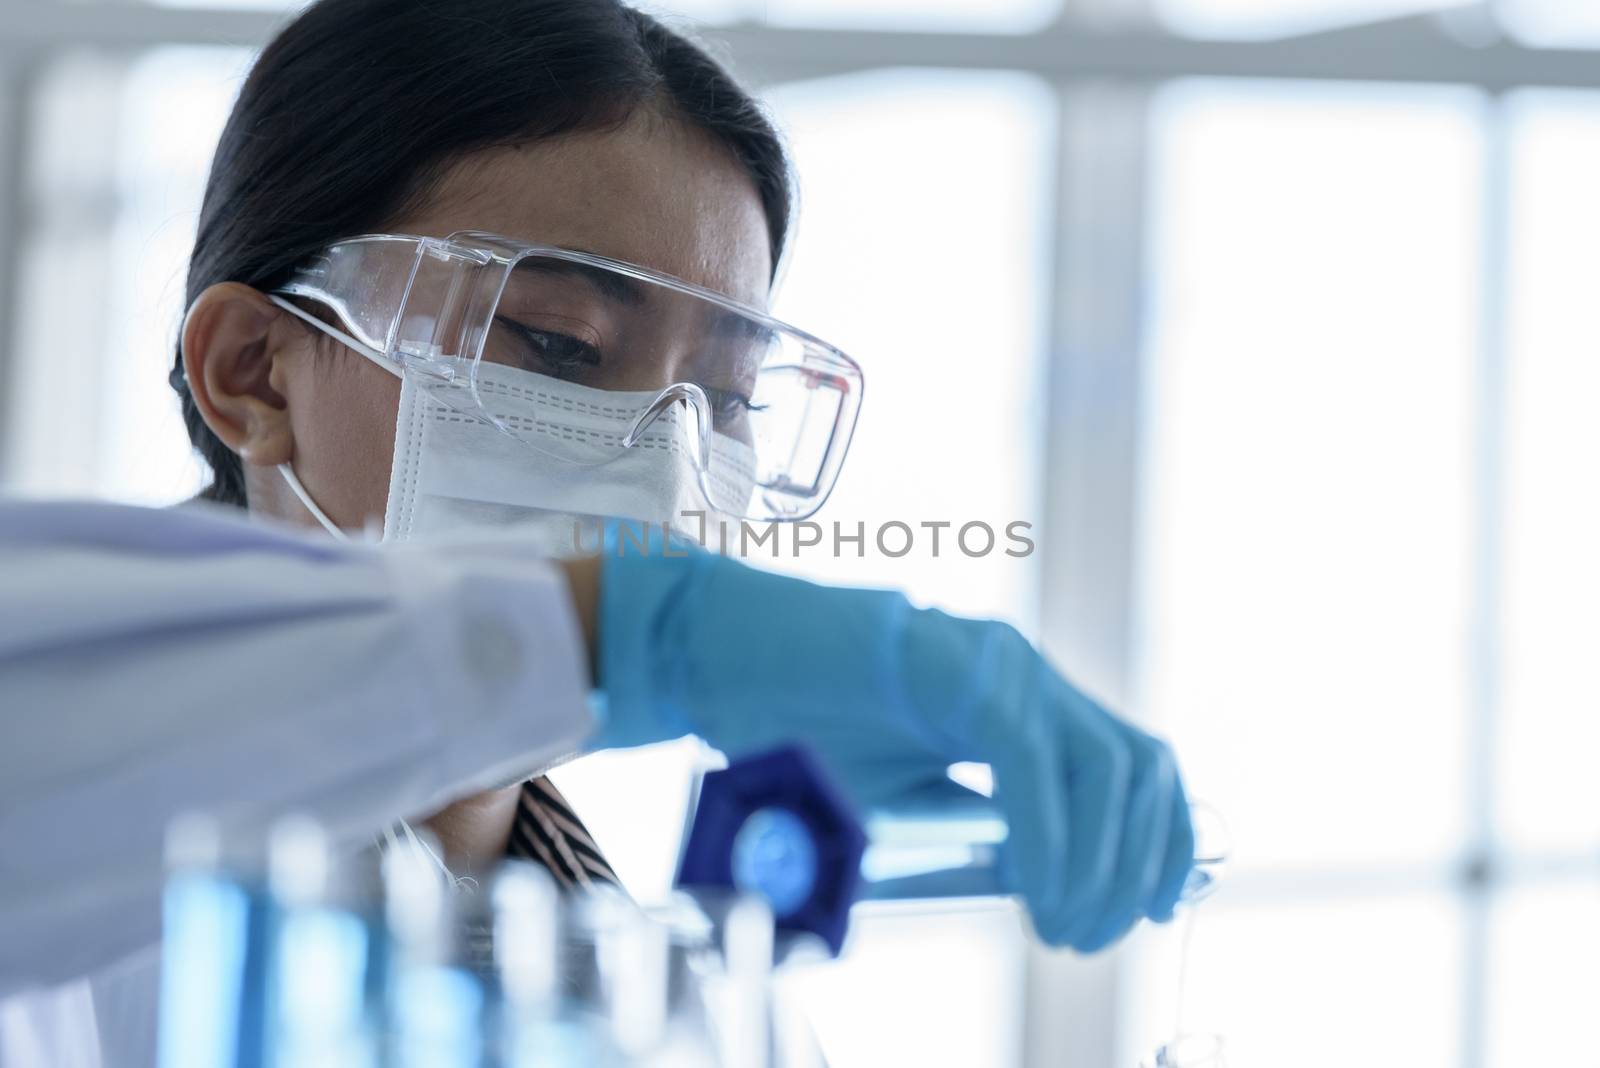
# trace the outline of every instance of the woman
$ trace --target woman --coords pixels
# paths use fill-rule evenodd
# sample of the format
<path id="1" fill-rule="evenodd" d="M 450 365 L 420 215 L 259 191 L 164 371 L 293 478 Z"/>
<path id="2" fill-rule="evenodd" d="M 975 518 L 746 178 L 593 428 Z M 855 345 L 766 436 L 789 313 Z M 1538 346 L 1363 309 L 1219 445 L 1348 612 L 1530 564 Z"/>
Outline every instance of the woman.
<path id="1" fill-rule="evenodd" d="M 509 850 L 534 857 L 569 882 L 610 878 L 609 868 L 557 793 L 532 774 L 571 753 L 695 734 L 732 753 L 798 738 L 812 745 L 862 804 L 948 798 L 950 762 L 989 761 L 1011 830 L 1004 871 L 1045 941 L 1093 951 L 1142 918 L 1169 919 L 1194 852 L 1182 788 L 1168 750 L 1078 694 L 1010 628 L 913 610 L 895 593 L 828 589 L 760 573 L 713 554 L 633 550 L 551 564 L 576 521 L 599 515 L 676 522 L 685 512 L 754 520 L 798 519 L 819 507 L 843 457 L 860 385 L 848 357 L 763 315 L 789 226 L 787 160 L 761 110 L 698 48 L 615 0 L 323 0 L 304 11 L 258 58 L 220 142 L 200 218 L 174 380 L 194 442 L 215 473 L 207 500 L 247 511 L 255 527 L 188 510 L 162 513 L 81 505 L 0 507 L 0 590 L 18 610 L 0 628 L 0 678 L 20 745 L 0 771 L 0 811 L 11 850 L 0 949 L 0 1040 L 54 1065 L 150 1063 L 158 835 L 167 817 L 189 807 L 221 812 L 243 839 L 287 809 L 310 810 L 351 843 L 400 818 L 428 818 L 459 869 L 480 871 Z M 385 546 L 335 544 L 382 524 Z M 314 537 L 269 530 L 272 520 L 312 528 Z"/>

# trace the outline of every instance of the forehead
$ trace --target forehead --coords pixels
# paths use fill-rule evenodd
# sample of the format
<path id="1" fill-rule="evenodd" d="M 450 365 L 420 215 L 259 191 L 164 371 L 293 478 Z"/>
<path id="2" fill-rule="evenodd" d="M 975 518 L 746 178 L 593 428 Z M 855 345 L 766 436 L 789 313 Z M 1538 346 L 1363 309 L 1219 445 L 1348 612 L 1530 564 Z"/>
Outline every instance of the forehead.
<path id="1" fill-rule="evenodd" d="M 645 114 L 615 129 L 581 133 L 528 145 L 488 150 L 466 157 L 449 168 L 419 210 L 395 222 L 394 229 L 440 237 L 459 230 L 484 230 L 523 240 L 581 250 L 635 263 L 697 284 L 758 307 L 766 307 L 772 262 L 766 220 L 754 183 L 730 153 L 706 135 L 679 122 Z"/>

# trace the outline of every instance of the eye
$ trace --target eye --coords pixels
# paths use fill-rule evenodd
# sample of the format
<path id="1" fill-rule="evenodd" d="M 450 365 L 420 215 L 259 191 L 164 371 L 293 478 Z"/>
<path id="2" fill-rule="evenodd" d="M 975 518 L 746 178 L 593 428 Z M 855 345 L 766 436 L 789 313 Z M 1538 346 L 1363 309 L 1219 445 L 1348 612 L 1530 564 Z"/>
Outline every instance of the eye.
<path id="1" fill-rule="evenodd" d="M 592 369 L 600 365 L 602 357 L 599 349 L 592 343 L 560 331 L 537 328 L 502 316 L 496 316 L 496 321 L 509 335 L 509 348 L 516 358 L 512 362 L 537 373 L 546 373 L 561 377 L 578 370 Z"/>

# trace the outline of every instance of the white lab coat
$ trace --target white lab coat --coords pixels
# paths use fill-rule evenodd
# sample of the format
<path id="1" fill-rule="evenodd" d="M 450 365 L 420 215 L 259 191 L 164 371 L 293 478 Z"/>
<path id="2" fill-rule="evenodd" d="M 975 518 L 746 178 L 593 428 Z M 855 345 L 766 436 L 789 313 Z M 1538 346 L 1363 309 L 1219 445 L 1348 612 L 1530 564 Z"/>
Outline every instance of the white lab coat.
<path id="1" fill-rule="evenodd" d="M 435 547 L 346 545 L 262 525 L 215 509 L 150 510 L 101 504 L 0 502 L 0 1067 L 9 1068 L 145 1068 L 153 1063 L 162 834 L 171 816 L 186 809 L 213 812 L 236 839 L 258 838 L 275 815 L 308 812 L 346 842 L 362 841 L 396 818 L 428 814 L 454 798 L 536 772 L 575 750 L 592 730 L 584 645 L 561 572 L 503 540 Z"/>

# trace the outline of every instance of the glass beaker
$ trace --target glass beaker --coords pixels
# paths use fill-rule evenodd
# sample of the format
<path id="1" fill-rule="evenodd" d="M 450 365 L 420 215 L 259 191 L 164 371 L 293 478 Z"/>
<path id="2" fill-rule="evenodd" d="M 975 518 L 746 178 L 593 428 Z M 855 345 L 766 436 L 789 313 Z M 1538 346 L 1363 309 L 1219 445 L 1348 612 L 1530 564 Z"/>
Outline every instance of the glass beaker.
<path id="1" fill-rule="evenodd" d="M 1177 1037 L 1157 1048 L 1152 1055 L 1141 1064 L 1141 1068 L 1227 1068 L 1224 1053 L 1224 1044 L 1221 1036 L 1213 1034 L 1191 1034 Z"/>

